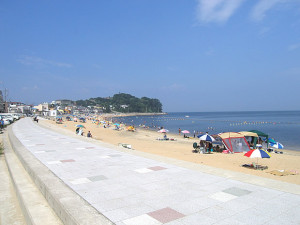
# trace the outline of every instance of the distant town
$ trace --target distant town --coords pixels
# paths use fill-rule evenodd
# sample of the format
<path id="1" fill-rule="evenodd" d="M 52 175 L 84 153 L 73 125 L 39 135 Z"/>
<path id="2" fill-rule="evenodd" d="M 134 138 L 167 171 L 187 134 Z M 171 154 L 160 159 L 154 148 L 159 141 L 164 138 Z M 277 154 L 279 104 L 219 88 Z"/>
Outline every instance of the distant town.
<path id="1" fill-rule="evenodd" d="M 18 113 L 28 115 L 35 115 L 55 117 L 55 116 L 67 114 L 91 114 L 114 113 L 116 112 L 121 113 L 162 113 L 162 105 L 158 99 L 153 99 L 145 97 L 138 98 L 129 94 L 120 93 L 116 94 L 112 97 L 108 97 L 102 98 L 100 97 L 83 100 L 74 101 L 65 99 L 58 100 L 54 100 L 50 102 L 44 102 L 37 105 L 28 105 L 21 102 L 16 102 L 6 101 L 1 90 L 0 91 L 0 113 Z"/>

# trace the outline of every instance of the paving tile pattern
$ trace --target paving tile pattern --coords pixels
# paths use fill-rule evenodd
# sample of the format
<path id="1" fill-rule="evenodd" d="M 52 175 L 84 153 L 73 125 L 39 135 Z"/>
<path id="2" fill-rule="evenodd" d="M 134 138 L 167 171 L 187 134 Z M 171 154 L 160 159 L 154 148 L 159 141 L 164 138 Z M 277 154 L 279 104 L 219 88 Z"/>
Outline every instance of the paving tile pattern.
<path id="1" fill-rule="evenodd" d="M 60 134 L 43 128 L 33 123 L 29 117 L 14 123 L 13 131 L 22 144 L 40 161 L 77 193 L 94 207 L 117 225 L 153 225 L 164 224 L 168 225 L 233 224 L 300 224 L 300 196 L 216 176 L 168 164 L 122 152 L 116 149 L 104 147 L 100 144 L 94 144 Z"/>

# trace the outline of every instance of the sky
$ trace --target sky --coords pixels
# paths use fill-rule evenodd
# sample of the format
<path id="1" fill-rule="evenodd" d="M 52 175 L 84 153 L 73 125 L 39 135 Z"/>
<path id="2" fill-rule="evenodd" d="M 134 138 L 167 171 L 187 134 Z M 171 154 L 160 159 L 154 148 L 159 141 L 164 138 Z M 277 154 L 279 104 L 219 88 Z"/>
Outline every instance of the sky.
<path id="1" fill-rule="evenodd" d="M 161 101 L 165 112 L 251 111 L 278 110 L 300 110 L 300 0 L 126 0 L 70 1 L 52 0 L 20 1 L 0 0 L 0 90 L 7 90 L 7 100 L 23 102 L 27 104 L 36 104 L 62 99 L 76 100 L 112 96 L 118 93 L 126 93 L 139 97 L 157 98 Z"/>

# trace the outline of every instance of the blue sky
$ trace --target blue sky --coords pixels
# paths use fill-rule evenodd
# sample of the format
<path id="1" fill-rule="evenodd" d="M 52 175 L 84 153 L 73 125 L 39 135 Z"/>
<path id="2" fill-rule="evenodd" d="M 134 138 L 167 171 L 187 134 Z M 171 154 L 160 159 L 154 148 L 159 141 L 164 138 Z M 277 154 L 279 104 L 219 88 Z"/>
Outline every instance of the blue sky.
<path id="1" fill-rule="evenodd" d="M 49 0 L 41 1 L 16 1 L 2 0 L 0 4 L 0 89 L 9 91 L 9 100 L 33 104 L 60 99 L 80 100 L 95 97 L 106 97 L 121 92 L 141 97 L 159 98 L 162 102 L 164 111 L 229 111 L 268 110 L 300 110 L 300 0 L 152 0 L 68 1 Z"/>

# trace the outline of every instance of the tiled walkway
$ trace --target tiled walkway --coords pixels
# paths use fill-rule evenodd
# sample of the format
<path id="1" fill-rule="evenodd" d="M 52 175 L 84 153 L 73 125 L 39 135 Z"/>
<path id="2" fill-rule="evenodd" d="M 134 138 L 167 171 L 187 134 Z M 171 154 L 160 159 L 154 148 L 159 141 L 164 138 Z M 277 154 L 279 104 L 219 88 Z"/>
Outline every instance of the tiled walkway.
<path id="1" fill-rule="evenodd" d="M 137 156 L 113 149 L 74 138 L 50 131 L 34 124 L 30 118 L 19 120 L 13 127 L 14 133 L 21 142 L 30 152 L 79 195 L 105 216 L 118 225 L 156 225 L 160 224 L 173 225 L 229 224 L 300 224 L 300 196 L 293 194 L 262 187 L 216 176 Z"/>

